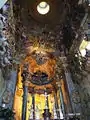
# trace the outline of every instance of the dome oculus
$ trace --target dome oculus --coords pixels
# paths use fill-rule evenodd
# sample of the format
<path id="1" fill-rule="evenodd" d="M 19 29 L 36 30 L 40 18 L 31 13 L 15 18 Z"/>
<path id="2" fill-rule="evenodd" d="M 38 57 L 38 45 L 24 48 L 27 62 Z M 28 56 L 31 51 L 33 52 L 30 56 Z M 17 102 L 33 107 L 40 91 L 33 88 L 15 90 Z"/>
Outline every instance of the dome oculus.
<path id="1" fill-rule="evenodd" d="M 37 10 L 39 13 L 40 14 L 44 15 L 48 13 L 50 9 L 49 3 L 48 5 L 47 2 L 40 2 L 37 6 Z"/>

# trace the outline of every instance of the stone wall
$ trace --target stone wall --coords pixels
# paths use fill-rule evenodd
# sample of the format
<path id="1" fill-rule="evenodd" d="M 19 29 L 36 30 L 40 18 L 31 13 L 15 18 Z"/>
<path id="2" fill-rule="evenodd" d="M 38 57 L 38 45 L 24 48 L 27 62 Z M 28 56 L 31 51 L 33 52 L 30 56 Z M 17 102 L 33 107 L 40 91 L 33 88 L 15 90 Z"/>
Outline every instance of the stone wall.
<path id="1" fill-rule="evenodd" d="M 90 73 L 87 73 L 87 75 L 85 79 L 84 79 L 80 85 L 80 93 L 82 94 L 80 94 L 82 106 L 82 112 L 84 116 L 85 118 L 86 116 L 86 120 L 90 120 Z"/>
<path id="2" fill-rule="evenodd" d="M 6 86 L 5 79 L 4 81 L 2 70 L 0 68 L 0 106 L 2 101 L 2 96 L 5 90 Z"/>
<path id="3" fill-rule="evenodd" d="M 69 93 L 70 99 L 70 100 L 72 107 L 73 111 L 71 112 L 76 113 L 80 113 L 80 117 L 81 119 L 79 120 L 90 120 L 90 73 L 86 73 L 86 76 L 80 83 L 76 84 L 73 82 L 69 72 L 66 72 L 65 75 L 67 83 Z"/>
<path id="4" fill-rule="evenodd" d="M 17 77 L 17 72 L 16 71 L 12 71 L 9 73 L 7 74 L 9 74 L 6 78 L 6 80 L 3 76 L 3 73 L 1 69 L 0 70 L 0 106 L 2 106 L 6 108 L 10 108 L 10 110 L 13 106 L 14 98 L 15 89 L 16 87 Z"/>
<path id="5" fill-rule="evenodd" d="M 83 80 L 81 84 L 82 88 L 86 89 L 89 95 L 90 95 L 90 73 L 88 73 L 86 78 Z"/>
<path id="6" fill-rule="evenodd" d="M 15 71 L 11 71 L 9 74 L 8 79 L 6 79 L 6 88 L 4 93 L 3 94 L 3 104 L 6 104 L 4 105 L 6 108 L 10 108 L 11 109 L 13 107 L 14 97 L 16 87 L 17 77 L 17 72 Z"/>

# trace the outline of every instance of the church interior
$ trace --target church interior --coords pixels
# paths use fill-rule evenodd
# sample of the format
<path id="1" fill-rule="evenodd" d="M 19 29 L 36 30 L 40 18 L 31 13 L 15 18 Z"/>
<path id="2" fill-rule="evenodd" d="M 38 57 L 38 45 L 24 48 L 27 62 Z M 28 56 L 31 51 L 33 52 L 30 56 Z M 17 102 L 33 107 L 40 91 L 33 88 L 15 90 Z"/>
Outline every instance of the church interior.
<path id="1" fill-rule="evenodd" d="M 90 120 L 90 0 L 0 0 L 0 120 Z"/>

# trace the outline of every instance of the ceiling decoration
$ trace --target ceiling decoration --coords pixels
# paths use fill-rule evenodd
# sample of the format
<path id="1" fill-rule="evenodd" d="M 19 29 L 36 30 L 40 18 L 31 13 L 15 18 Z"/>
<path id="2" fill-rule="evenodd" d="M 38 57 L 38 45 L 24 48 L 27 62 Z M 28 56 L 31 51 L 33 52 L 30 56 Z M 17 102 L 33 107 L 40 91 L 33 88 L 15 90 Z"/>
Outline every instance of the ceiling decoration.
<path id="1" fill-rule="evenodd" d="M 46 23 L 44 24 L 48 23 L 52 24 L 51 23 L 53 24 L 54 22 L 55 24 L 60 23 L 64 20 L 66 13 L 66 11 L 68 11 L 67 7 L 65 7 L 65 2 L 61 0 L 62 1 L 58 0 L 57 1 L 53 0 L 49 0 L 51 1 L 47 0 L 43 0 L 45 1 L 40 0 L 36 1 L 38 0 L 32 0 L 34 1 L 27 0 L 27 2 L 23 1 L 21 2 L 19 3 L 18 1 L 19 5 L 21 3 L 21 6 L 23 8 L 27 9 L 28 11 L 28 15 L 32 17 L 34 17 L 32 18 L 42 23 Z M 46 9 L 50 11 L 48 13 L 43 15 L 38 12 L 39 8 L 40 10 L 40 3 L 43 3 L 41 2 L 46 2 L 47 3 L 45 7 L 48 7 Z M 44 8 L 43 10 L 45 10 Z M 63 10 L 64 8 L 64 12 Z M 38 10 L 37 9 L 38 7 Z"/>
<path id="2" fill-rule="evenodd" d="M 24 43 L 29 40 L 29 42 L 35 41 L 35 40 L 37 36 L 38 41 L 43 45 L 43 44 L 47 44 L 51 47 L 55 47 L 53 48 L 58 49 L 61 51 L 60 48 L 61 50 L 63 45 L 65 47 L 63 48 L 69 49 L 73 43 L 73 41 L 79 37 L 80 35 L 80 33 L 78 31 L 80 24 L 84 16 L 85 12 L 85 10 L 83 6 L 82 5 L 78 5 L 78 1 L 73 2 L 73 1 L 68 0 L 64 1 L 56 0 L 58 1 L 51 0 L 49 1 L 45 0 L 46 3 L 50 5 L 50 11 L 48 14 L 44 15 L 39 14 L 37 10 L 37 5 L 41 2 L 42 2 L 41 0 L 35 1 L 37 0 L 31 1 L 27 0 L 27 2 L 25 1 L 18 1 L 16 0 L 15 12 L 16 26 L 16 49 L 17 49 L 21 48 L 18 46 L 22 46 L 23 49 L 23 43 Z M 17 51 L 19 51 L 18 49 Z"/>
<path id="3" fill-rule="evenodd" d="M 11 58 L 9 44 L 8 40 L 9 36 L 8 38 L 9 34 L 8 31 L 7 19 L 7 15 L 5 12 L 4 15 L 0 14 L 0 66 L 1 68 L 11 64 Z M 2 4 L 1 2 L 0 5 Z M 4 0 L 3 2 L 5 2 Z"/>
<path id="4" fill-rule="evenodd" d="M 18 57 L 27 56 L 23 53 L 25 53 L 27 48 L 26 46 L 24 47 L 25 44 L 32 46 L 29 44 L 36 44 L 36 41 L 40 43 L 41 46 L 49 47 L 50 48 L 54 48 L 56 52 L 55 54 L 59 53 L 59 55 L 63 54 L 63 50 L 64 52 L 68 50 L 69 50 L 74 40 L 77 39 L 80 35 L 80 33 L 78 33 L 78 29 L 80 25 L 80 21 L 81 21 L 84 15 L 84 8 L 82 5 L 78 5 L 78 4 L 77 0 L 74 2 L 73 2 L 70 0 L 61 1 L 59 0 L 56 1 L 52 0 L 49 1 L 45 0 L 46 3 L 50 5 L 50 11 L 47 16 L 46 14 L 45 16 L 41 15 L 37 12 L 36 11 L 37 5 L 41 2 L 42 2 L 41 0 L 35 1 L 37 0 L 29 1 L 30 0 L 24 1 L 20 0 L 16 0 L 14 6 L 14 20 L 12 24 L 12 16 L 9 15 L 8 24 L 8 31 L 10 35 L 8 35 L 9 43 L 9 45 L 12 50 L 11 56 L 12 55 L 14 56 L 12 57 L 17 57 L 18 60 L 20 58 Z M 14 38 L 14 34 L 15 36 L 15 41 Z"/>
<path id="5" fill-rule="evenodd" d="M 56 60 L 58 56 L 61 57 L 67 55 L 68 55 L 69 52 L 72 45 L 76 45 L 72 43 L 78 42 L 82 35 L 82 30 L 80 29 L 80 25 L 83 18 L 85 14 L 85 9 L 83 5 L 78 5 L 78 0 L 73 0 L 75 1 L 69 0 L 56 0 L 58 1 L 52 0 L 45 0 L 50 7 L 50 11 L 46 14 L 45 15 L 41 15 L 37 10 L 37 5 L 38 5 L 43 1 L 39 0 L 30 0 L 24 1 L 20 0 L 16 0 L 14 4 L 14 10 L 13 8 L 14 15 L 14 19 L 12 23 L 12 16 L 9 15 L 8 24 L 8 33 L 10 33 L 9 38 L 8 36 L 9 41 L 9 45 L 11 50 L 12 59 L 14 63 L 14 64 L 18 64 L 28 56 L 31 56 L 33 60 L 34 59 L 36 60 L 36 64 L 41 65 L 46 64 L 46 61 L 48 61 L 48 57 L 50 57 L 50 59 L 53 59 L 53 56 Z M 61 63 L 59 58 L 58 60 L 59 62 L 56 64 L 61 65 L 61 66 L 59 66 L 57 71 L 58 73 L 62 74 L 62 67 L 60 70 L 60 68 L 62 65 L 62 61 Z M 50 71 L 47 74 L 45 70 L 44 73 L 46 74 L 50 77 L 49 73 Z M 35 74 L 37 71 L 32 72 Z M 42 70 L 41 74 L 43 72 Z M 31 55 L 32 53 L 32 57 Z"/>

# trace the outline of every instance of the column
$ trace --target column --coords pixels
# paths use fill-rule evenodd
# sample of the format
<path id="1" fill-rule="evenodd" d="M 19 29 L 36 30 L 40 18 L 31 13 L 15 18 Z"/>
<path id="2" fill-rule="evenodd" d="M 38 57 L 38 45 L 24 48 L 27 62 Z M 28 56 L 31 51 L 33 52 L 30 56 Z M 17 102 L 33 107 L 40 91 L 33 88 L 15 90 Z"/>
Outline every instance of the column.
<path id="1" fill-rule="evenodd" d="M 71 75 L 72 73 L 71 74 L 68 68 L 67 59 L 68 58 L 64 57 L 62 59 L 64 70 L 65 74 L 64 72 L 65 75 L 66 83 L 68 90 L 69 97 L 70 101 L 70 105 L 71 109 L 70 107 L 71 111 L 70 109 L 69 111 L 74 113 L 79 112 L 77 113 L 81 112 L 81 104 L 79 103 L 76 104 L 73 102 L 73 95 L 75 95 L 75 92 L 78 90 L 74 83 L 73 83 Z M 74 96 L 77 100 L 77 98 L 79 96 Z"/>
<path id="2" fill-rule="evenodd" d="M 65 76 L 66 80 L 67 84 L 66 82 L 69 94 L 70 101 L 71 107 L 71 112 L 75 112 L 74 103 L 73 105 L 72 96 L 72 92 L 73 92 L 75 88 L 71 78 L 71 74 L 69 72 L 65 71 Z"/>
<path id="3" fill-rule="evenodd" d="M 13 18 L 13 5 L 12 0 L 10 0 L 10 11 L 11 9 L 10 13 L 11 11 L 11 15 Z"/>
<path id="4" fill-rule="evenodd" d="M 59 82 L 57 82 L 58 87 L 59 91 L 59 94 L 61 106 L 63 114 L 64 118 L 65 116 L 65 108 L 63 95 L 61 86 Z"/>
<path id="5" fill-rule="evenodd" d="M 28 82 L 29 78 L 29 74 L 28 69 L 29 64 L 27 63 L 26 62 L 23 66 L 22 78 L 24 79 L 22 80 L 23 86 L 23 96 L 22 109 L 22 120 L 26 120 L 26 116 L 27 106 L 27 100 L 28 92 L 28 88 L 29 80 Z"/>
<path id="6" fill-rule="evenodd" d="M 66 57 L 62 57 L 62 59 L 61 57 L 64 69 L 64 73 L 67 87 L 69 98 L 69 104 L 70 108 L 68 114 L 67 114 L 70 118 L 71 113 L 73 117 L 74 116 L 75 118 L 75 114 L 77 117 L 77 114 L 80 114 L 82 110 L 80 100 L 78 103 L 79 93 L 78 88 L 73 82 L 71 74 L 72 74 L 70 71 L 68 66 L 69 66 L 68 62 Z"/>
<path id="7" fill-rule="evenodd" d="M 27 101 L 28 89 L 28 85 L 27 87 L 24 83 L 23 88 L 23 97 L 22 110 L 22 120 L 26 120 L 26 116 L 27 106 Z"/>
<path id="8" fill-rule="evenodd" d="M 57 119 L 60 119 L 60 115 L 58 103 L 57 96 L 55 92 L 54 94 L 55 106 L 56 113 L 57 115 Z"/>
<path id="9" fill-rule="evenodd" d="M 35 120 L 35 97 L 34 92 L 33 90 L 32 97 L 32 103 L 33 115 L 33 120 Z"/>

